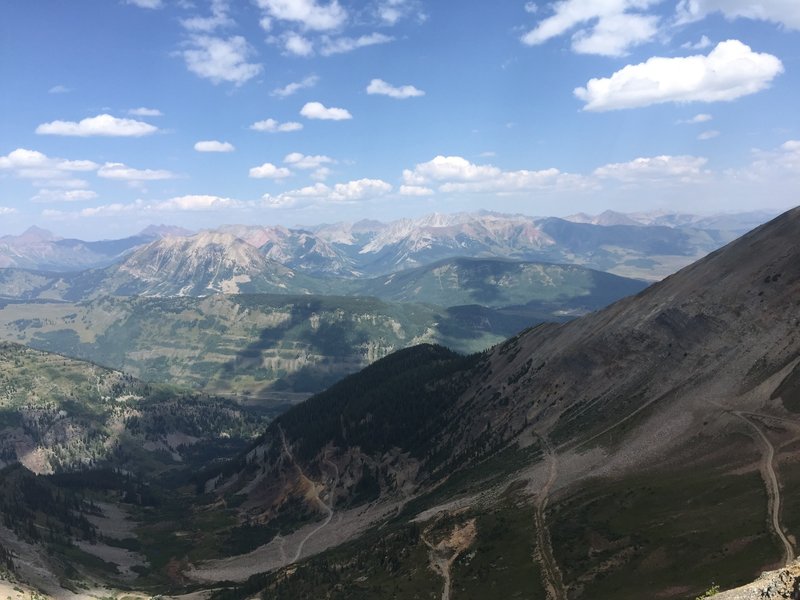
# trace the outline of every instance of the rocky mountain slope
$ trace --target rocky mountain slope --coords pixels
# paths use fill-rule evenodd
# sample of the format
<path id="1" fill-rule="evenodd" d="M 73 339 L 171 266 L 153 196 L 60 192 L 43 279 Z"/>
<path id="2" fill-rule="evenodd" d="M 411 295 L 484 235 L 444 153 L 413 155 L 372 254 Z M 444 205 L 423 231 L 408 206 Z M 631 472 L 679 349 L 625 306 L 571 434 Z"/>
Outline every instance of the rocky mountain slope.
<path id="1" fill-rule="evenodd" d="M 514 519 L 523 506 L 537 549 L 537 563 L 507 564 L 528 586 L 532 576 L 542 585 L 535 598 L 684 598 L 701 593 L 714 581 L 726 587 L 752 579 L 759 571 L 793 557 L 800 465 L 796 449 L 800 433 L 798 388 L 800 264 L 795 241 L 800 233 L 800 209 L 795 209 L 673 276 L 602 311 L 565 324 L 538 326 L 483 354 L 465 360 L 433 347 L 409 350 L 387 358 L 279 417 L 246 459 L 249 469 L 225 471 L 212 484 L 222 497 L 243 496 L 242 512 L 267 524 L 295 498 L 326 518 L 312 536 L 318 550 L 341 541 L 365 528 L 363 512 L 357 528 L 348 536 L 345 525 L 362 506 L 371 506 L 369 522 L 394 514 L 395 535 L 410 535 L 408 561 L 425 549 L 426 530 L 464 527 L 471 518 L 477 519 L 477 535 L 469 547 L 489 561 L 492 519 Z M 352 549 L 310 560 L 304 572 L 310 578 L 332 559 L 341 567 L 330 586 L 351 584 L 357 576 L 376 598 L 378 570 L 367 573 L 347 566 Z M 448 586 L 465 593 L 474 584 L 468 559 L 455 557 Z M 294 589 L 279 572 L 256 581 L 273 590 Z M 338 515 L 340 526 L 325 534 L 325 526 Z M 327 584 L 304 588 L 322 594 Z M 196 575 L 214 570 L 211 562 Z"/>

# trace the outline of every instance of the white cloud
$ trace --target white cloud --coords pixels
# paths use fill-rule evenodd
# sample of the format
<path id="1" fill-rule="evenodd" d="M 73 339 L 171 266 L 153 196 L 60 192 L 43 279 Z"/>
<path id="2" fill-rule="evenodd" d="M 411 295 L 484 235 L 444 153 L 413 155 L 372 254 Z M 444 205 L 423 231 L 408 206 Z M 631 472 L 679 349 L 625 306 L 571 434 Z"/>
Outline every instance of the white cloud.
<path id="1" fill-rule="evenodd" d="M 306 57 L 313 55 L 314 51 L 314 46 L 312 41 L 302 35 L 295 33 L 290 33 L 284 37 L 284 48 L 289 54 Z"/>
<path id="2" fill-rule="evenodd" d="M 404 99 L 414 97 L 424 96 L 425 92 L 411 85 L 405 85 L 398 87 L 393 86 L 380 79 L 372 79 L 366 89 L 367 93 L 371 95 L 385 95 L 397 99 Z"/>
<path id="3" fill-rule="evenodd" d="M 529 45 L 538 45 L 578 28 L 572 36 L 572 47 L 575 52 L 611 56 L 624 56 L 630 48 L 651 41 L 658 32 L 659 17 L 641 12 L 660 2 L 660 0 L 562 0 L 552 5 L 554 14 L 540 21 L 536 27 L 521 38 L 523 43 Z"/>
<path id="4" fill-rule="evenodd" d="M 696 124 L 708 122 L 712 120 L 713 116 L 709 114 L 705 113 L 699 113 L 689 119 L 677 121 L 681 124 Z"/>
<path id="5" fill-rule="evenodd" d="M 271 18 L 298 23 L 307 30 L 324 31 L 338 29 L 347 21 L 347 13 L 339 4 L 337 0 L 331 0 L 325 4 L 319 3 L 315 0 L 257 0 L 257 4 L 269 14 Z"/>
<path id="6" fill-rule="evenodd" d="M 705 49 L 711 46 L 712 44 L 710 40 L 706 35 L 702 35 L 699 41 L 693 43 L 691 42 L 687 42 L 681 45 L 681 48 L 687 49 L 700 50 Z"/>
<path id="7" fill-rule="evenodd" d="M 281 132 L 291 132 L 303 129 L 303 124 L 296 122 L 287 122 L 281 123 L 271 118 L 253 123 L 250 127 L 250 129 L 255 131 L 272 133 Z"/>
<path id="8" fill-rule="evenodd" d="M 680 0 L 677 9 L 678 22 L 684 23 L 699 20 L 714 12 L 720 12 L 728 19 L 743 18 L 773 22 L 790 29 L 800 30 L 800 13 L 796 0 Z"/>
<path id="9" fill-rule="evenodd" d="M 495 178 L 503 172 L 498 168 L 490 165 L 476 165 L 461 156 L 444 156 L 440 155 L 427 162 L 418 164 L 413 170 L 404 169 L 403 174 L 404 182 L 409 185 L 423 185 L 431 182 L 442 181 L 474 181 Z"/>
<path id="10" fill-rule="evenodd" d="M 92 171 L 98 169 L 98 164 L 87 160 L 69 160 L 58 158 L 51 158 L 42 153 L 37 151 L 19 148 L 4 156 L 0 156 L 0 170 L 7 169 L 13 171 L 17 177 L 29 179 L 41 179 L 71 181 L 81 181 L 68 178 L 72 172 L 79 172 Z M 56 185 L 48 182 L 47 186 Z"/>
<path id="11" fill-rule="evenodd" d="M 653 57 L 642 63 L 626 66 L 608 78 L 591 79 L 585 87 L 575 88 L 574 95 L 585 102 L 584 110 L 601 111 L 640 107 L 669 102 L 680 103 L 698 101 L 703 102 L 730 101 L 765 89 L 777 75 L 783 72 L 783 65 L 779 59 L 769 54 L 753 52 L 750 47 L 736 40 L 728 40 L 717 45 L 708 56 L 700 55 L 673 58 Z"/>
<path id="12" fill-rule="evenodd" d="M 17 212 L 17 209 L 10 207 L 0 206 L 0 215 L 8 215 L 13 214 Z"/>
<path id="13" fill-rule="evenodd" d="M 160 9 L 163 5 L 162 0 L 127 0 L 128 4 L 132 4 L 141 8 L 152 9 Z"/>
<path id="14" fill-rule="evenodd" d="M 304 170 L 317 169 L 326 164 L 331 164 L 335 162 L 332 158 L 324 155 L 304 155 L 298 152 L 294 152 L 287 155 L 284 159 L 284 163 L 299 169 L 306 169 Z"/>
<path id="15" fill-rule="evenodd" d="M 194 144 L 194 149 L 199 152 L 219 152 L 223 153 L 232 152 L 236 149 L 231 143 L 214 140 L 208 140 L 206 141 L 199 141 Z"/>
<path id="16" fill-rule="evenodd" d="M 240 86 L 261 73 L 262 65 L 248 62 L 249 57 L 253 54 L 253 50 L 242 36 L 233 36 L 227 39 L 204 35 L 196 35 L 191 37 L 187 48 L 180 53 L 184 59 L 187 67 L 191 72 L 216 84 L 227 82 Z"/>
<path id="17" fill-rule="evenodd" d="M 207 17 L 196 16 L 181 20 L 182 26 L 189 31 L 196 32 L 209 33 L 219 28 L 226 27 L 230 27 L 236 23 L 228 16 L 229 6 L 227 0 L 212 0 L 211 5 L 211 15 Z"/>
<path id="18" fill-rule="evenodd" d="M 292 82 L 281 88 L 277 88 L 271 92 L 271 95 L 283 98 L 290 96 L 303 89 L 311 88 L 317 84 L 319 80 L 319 77 L 315 75 L 311 75 L 298 82 Z"/>
<path id="19" fill-rule="evenodd" d="M 71 88 L 69 88 L 63 85 L 55 85 L 48 90 L 48 94 L 62 94 L 72 92 Z"/>
<path id="20" fill-rule="evenodd" d="M 562 172 L 554 168 L 533 171 L 529 170 L 505 171 L 493 165 L 477 165 L 460 156 L 438 156 L 430 161 L 418 164 L 413 170 L 404 169 L 403 178 L 407 187 L 414 188 L 433 183 L 439 183 L 439 191 L 449 193 L 514 193 L 547 188 L 581 188 L 590 185 L 583 177 Z"/>
<path id="21" fill-rule="evenodd" d="M 373 33 L 355 38 L 347 37 L 332 38 L 326 37 L 323 40 L 323 44 L 320 53 L 324 56 L 329 56 L 337 54 L 346 53 L 360 48 L 392 42 L 394 38 L 381 33 Z"/>
<path id="22" fill-rule="evenodd" d="M 384 24 L 389 26 L 393 26 L 403 19 L 415 16 L 420 23 L 425 21 L 427 17 L 423 11 L 421 4 L 415 0 L 382 0 L 377 3 L 375 12 L 378 19 Z"/>
<path id="23" fill-rule="evenodd" d="M 172 179 L 176 177 L 173 173 L 167 170 L 139 169 L 133 168 L 121 163 L 106 162 L 97 172 L 98 177 L 115 180 L 136 181 L 148 181 Z"/>
<path id="24" fill-rule="evenodd" d="M 143 107 L 128 110 L 128 114 L 135 116 L 146 117 L 159 117 L 164 115 L 160 110 L 156 109 Z"/>
<path id="25" fill-rule="evenodd" d="M 94 199 L 98 196 L 96 192 L 89 190 L 73 190 L 51 189 L 41 189 L 30 201 L 39 203 L 44 202 L 68 202 L 85 201 Z"/>
<path id="26" fill-rule="evenodd" d="M 800 140 L 789 140 L 776 149 L 769 151 L 755 150 L 753 161 L 746 167 L 739 169 L 732 169 L 725 172 L 725 177 L 735 182 L 742 180 L 760 184 L 778 184 L 791 183 L 791 189 L 796 190 L 797 183 L 800 178 Z"/>
<path id="27" fill-rule="evenodd" d="M 538 6 L 535 2 L 531 1 L 525 3 L 524 8 L 525 12 L 526 12 L 530 14 L 536 14 L 538 11 Z"/>
<path id="28" fill-rule="evenodd" d="M 87 137 L 97 136 L 138 137 L 149 135 L 158 131 L 158 128 L 150 124 L 137 120 L 114 117 L 108 114 L 102 114 L 95 117 L 86 118 L 78 122 L 57 120 L 49 123 L 40 124 L 35 131 L 39 135 L 53 135 Z"/>
<path id="29" fill-rule="evenodd" d="M 333 107 L 328 108 L 319 102 L 308 102 L 301 109 L 300 114 L 309 119 L 332 120 L 345 120 L 352 119 L 352 115 L 346 109 Z"/>
<path id="30" fill-rule="evenodd" d="M 292 171 L 284 167 L 278 167 L 271 163 L 266 162 L 259 166 L 251 168 L 249 171 L 249 177 L 263 179 L 263 178 L 270 179 L 280 179 L 292 176 L 293 175 Z"/>
<path id="31" fill-rule="evenodd" d="M 153 209 L 160 211 L 210 211 L 246 207 L 247 203 L 230 198 L 211 195 L 185 195 L 176 197 L 154 204 Z"/>
<path id="32" fill-rule="evenodd" d="M 417 197 L 434 195 L 435 191 L 427 187 L 422 186 L 410 185 L 401 185 L 399 191 L 400 195 L 407 196 L 417 196 Z"/>
<path id="33" fill-rule="evenodd" d="M 352 203 L 372 199 L 383 196 L 392 191 L 392 186 L 387 182 L 377 179 L 362 179 L 338 184 L 332 187 L 322 183 L 317 183 L 313 185 L 280 194 L 276 196 L 265 194 L 263 200 L 265 206 L 276 208 L 293 207 L 321 203 Z"/>
<path id="34" fill-rule="evenodd" d="M 720 132 L 716 130 L 708 130 L 700 133 L 697 137 L 697 139 L 703 141 L 707 140 L 712 139 L 719 136 Z"/>
<path id="35" fill-rule="evenodd" d="M 683 182 L 696 181 L 708 176 L 709 172 L 704 169 L 708 159 L 702 157 L 661 155 L 663 156 L 637 158 L 625 163 L 613 163 L 598 168 L 594 171 L 594 175 L 602 179 L 611 179 L 626 183 L 679 181 Z"/>

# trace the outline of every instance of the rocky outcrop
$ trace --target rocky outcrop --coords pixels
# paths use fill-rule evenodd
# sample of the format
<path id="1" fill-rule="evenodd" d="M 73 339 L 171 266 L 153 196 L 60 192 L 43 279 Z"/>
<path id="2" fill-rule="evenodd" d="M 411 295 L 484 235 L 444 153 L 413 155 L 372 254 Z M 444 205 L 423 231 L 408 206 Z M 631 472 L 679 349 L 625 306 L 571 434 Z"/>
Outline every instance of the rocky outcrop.
<path id="1" fill-rule="evenodd" d="M 787 599 L 796 600 L 800 598 L 800 561 L 796 561 L 787 567 L 774 571 L 764 573 L 758 580 L 746 586 L 714 595 L 714 600 L 770 600 Z"/>

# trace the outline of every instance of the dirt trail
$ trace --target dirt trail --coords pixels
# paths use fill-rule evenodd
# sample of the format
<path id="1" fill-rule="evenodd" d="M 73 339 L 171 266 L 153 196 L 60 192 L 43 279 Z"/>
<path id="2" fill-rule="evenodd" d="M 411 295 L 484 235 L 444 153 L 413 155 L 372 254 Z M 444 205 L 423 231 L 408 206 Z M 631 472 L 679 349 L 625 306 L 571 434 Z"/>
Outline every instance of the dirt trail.
<path id="1" fill-rule="evenodd" d="M 543 583 L 549 600 L 566 600 L 567 596 L 561 573 L 554 556 L 548 527 L 545 518 L 545 513 L 550 491 L 558 476 L 558 469 L 557 456 L 549 442 L 545 437 L 539 436 L 546 454 L 550 462 L 549 478 L 538 494 L 534 513 L 537 542 L 537 557 L 541 567 Z"/>
<path id="2" fill-rule="evenodd" d="M 435 545 L 426 538 L 427 530 L 423 531 L 420 536 L 422 541 L 429 548 L 429 558 L 432 569 L 441 575 L 444 582 L 441 600 L 450 600 L 451 596 L 452 578 L 451 574 L 452 566 L 459 556 L 473 544 L 477 536 L 476 519 L 473 518 L 463 525 L 454 527 L 449 536 Z"/>
<path id="3" fill-rule="evenodd" d="M 774 446 L 758 425 L 744 413 L 739 411 L 732 412 L 756 431 L 766 450 L 762 460 L 762 475 L 767 486 L 768 498 L 769 503 L 768 510 L 771 520 L 771 525 L 776 535 L 781 541 L 784 547 L 784 564 L 789 565 L 795 558 L 794 549 L 784 531 L 780 522 L 781 492 L 777 474 L 774 468 L 774 457 L 775 453 Z"/>
<path id="4" fill-rule="evenodd" d="M 781 498 L 781 493 L 778 475 L 774 467 L 775 450 L 773 444 L 752 417 L 771 419 L 782 421 L 786 420 L 779 417 L 744 411 L 732 410 L 715 400 L 708 400 L 711 404 L 736 417 L 743 421 L 755 431 L 764 448 L 760 468 L 768 494 L 768 511 L 770 525 L 774 533 L 780 540 L 784 548 L 784 565 L 789 565 L 795 558 L 794 548 L 787 536 L 780 522 Z"/>
<path id="5" fill-rule="evenodd" d="M 329 503 L 325 503 L 320 496 L 316 485 L 311 479 L 307 477 L 300 466 L 296 461 L 287 443 L 285 435 L 281 427 L 279 428 L 281 435 L 284 453 L 299 472 L 301 476 L 311 482 L 315 491 L 317 501 L 324 508 L 327 513 L 325 521 L 306 535 L 299 543 L 293 557 L 289 563 L 297 562 L 301 557 L 305 544 L 314 536 L 330 524 L 334 514 L 333 506 L 334 504 L 334 493 L 339 481 L 339 471 L 337 465 L 325 457 L 324 463 L 331 466 L 335 472 L 334 482 L 329 491 Z M 281 538 L 281 553 L 285 553 L 284 546 L 284 540 Z"/>

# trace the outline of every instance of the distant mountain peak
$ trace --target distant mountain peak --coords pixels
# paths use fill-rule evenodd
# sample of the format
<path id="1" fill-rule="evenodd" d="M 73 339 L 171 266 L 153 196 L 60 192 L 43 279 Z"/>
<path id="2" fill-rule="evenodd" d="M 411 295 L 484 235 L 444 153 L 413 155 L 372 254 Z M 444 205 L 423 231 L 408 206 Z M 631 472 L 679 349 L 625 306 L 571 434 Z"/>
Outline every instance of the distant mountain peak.
<path id="1" fill-rule="evenodd" d="M 158 225 L 152 224 L 141 231 L 139 235 L 151 237 L 166 237 L 170 236 L 185 237 L 193 235 L 194 232 L 179 226 L 160 224 Z"/>

